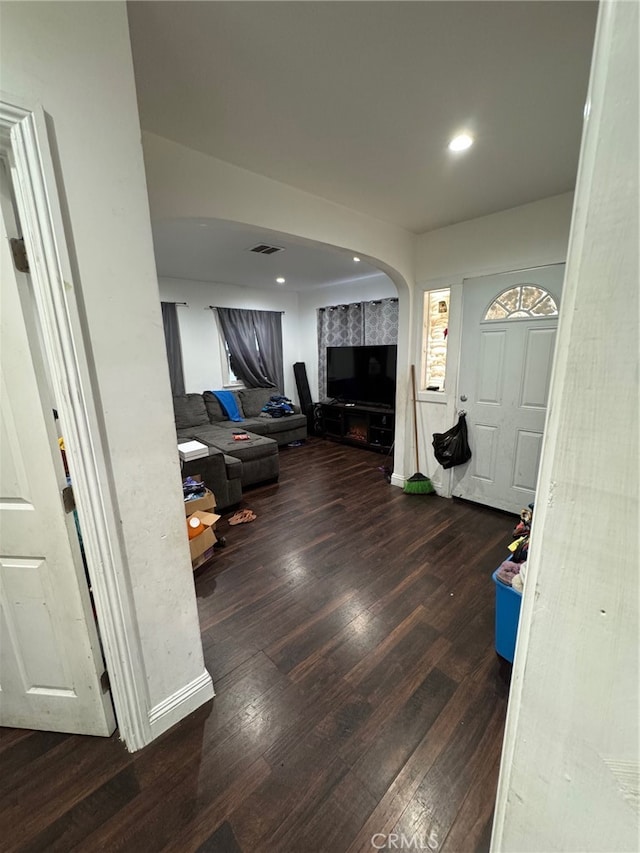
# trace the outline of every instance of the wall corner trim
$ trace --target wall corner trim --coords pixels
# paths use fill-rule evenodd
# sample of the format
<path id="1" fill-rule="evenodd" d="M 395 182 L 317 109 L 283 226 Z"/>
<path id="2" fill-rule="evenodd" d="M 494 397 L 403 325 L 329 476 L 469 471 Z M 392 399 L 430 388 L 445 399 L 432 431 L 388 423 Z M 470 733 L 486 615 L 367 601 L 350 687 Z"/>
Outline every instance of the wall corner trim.
<path id="1" fill-rule="evenodd" d="M 391 477 L 391 485 L 398 487 L 403 488 L 405 483 L 405 477 L 399 474 L 393 473 Z"/>
<path id="2" fill-rule="evenodd" d="M 57 191 L 56 174 L 50 149 L 46 114 L 40 105 L 31 111 L 9 101 L 0 92 L 0 146 L 11 153 L 11 175 L 29 257 L 33 260 L 31 272 L 35 310 L 42 332 L 42 348 L 50 368 L 51 379 L 64 432 L 90 578 L 93 591 L 119 732 L 131 752 L 149 743 L 148 700 L 144 663 L 136 627 L 136 614 L 124 556 L 120 549 L 113 497 L 108 486 L 107 463 L 101 438 L 76 297 L 76 289 L 67 247 L 68 241 Z"/>
<path id="3" fill-rule="evenodd" d="M 149 723 L 153 739 L 182 719 L 215 696 L 212 679 L 206 668 L 201 674 L 150 709 L 149 714 Z"/>

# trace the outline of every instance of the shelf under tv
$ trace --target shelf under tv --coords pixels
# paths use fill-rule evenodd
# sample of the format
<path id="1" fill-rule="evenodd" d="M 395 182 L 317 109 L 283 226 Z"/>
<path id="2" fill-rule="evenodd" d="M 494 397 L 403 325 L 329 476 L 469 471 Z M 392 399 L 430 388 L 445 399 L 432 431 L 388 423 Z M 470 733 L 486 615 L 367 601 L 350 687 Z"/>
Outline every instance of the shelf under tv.
<path id="1" fill-rule="evenodd" d="M 327 401 L 320 404 L 322 431 L 325 438 L 383 452 L 388 451 L 394 443 L 395 411 L 391 408 L 383 406 L 339 401 Z"/>

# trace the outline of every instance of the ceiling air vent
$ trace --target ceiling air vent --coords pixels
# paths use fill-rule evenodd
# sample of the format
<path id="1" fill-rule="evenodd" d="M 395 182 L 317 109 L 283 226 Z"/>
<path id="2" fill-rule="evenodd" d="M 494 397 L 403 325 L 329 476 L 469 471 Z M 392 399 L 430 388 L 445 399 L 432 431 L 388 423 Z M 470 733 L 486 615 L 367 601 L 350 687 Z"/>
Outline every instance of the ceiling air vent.
<path id="1" fill-rule="evenodd" d="M 259 244 L 250 249 L 251 252 L 257 253 L 265 255 L 272 255 L 284 251 L 283 247 L 278 247 L 265 244 Z"/>

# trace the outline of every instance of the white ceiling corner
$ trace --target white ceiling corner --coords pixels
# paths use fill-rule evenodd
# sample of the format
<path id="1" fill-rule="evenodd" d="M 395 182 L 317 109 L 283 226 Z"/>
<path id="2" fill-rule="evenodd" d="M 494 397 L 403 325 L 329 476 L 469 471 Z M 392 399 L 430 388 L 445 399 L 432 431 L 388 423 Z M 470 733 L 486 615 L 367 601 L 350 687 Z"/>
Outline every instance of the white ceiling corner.
<path id="1" fill-rule="evenodd" d="M 142 129 L 417 233 L 518 206 L 574 188 L 597 9 L 597 2 L 546 0 L 446 2 L 252 2 L 129 2 L 128 11 Z M 196 244 L 203 258 L 208 253 L 200 235 L 187 237 L 183 228 L 168 238 L 169 223 L 155 224 L 159 269 L 173 269 L 179 260 L 162 251 L 165 239 L 174 245 Z M 451 136 L 464 129 L 476 136 L 474 147 L 456 156 L 446 149 Z M 224 275 L 250 274 L 243 260 Z M 216 268 L 224 271 L 227 262 L 217 257 Z M 203 274 L 194 260 L 188 272 Z M 302 288 L 319 286 L 313 276 Z"/>

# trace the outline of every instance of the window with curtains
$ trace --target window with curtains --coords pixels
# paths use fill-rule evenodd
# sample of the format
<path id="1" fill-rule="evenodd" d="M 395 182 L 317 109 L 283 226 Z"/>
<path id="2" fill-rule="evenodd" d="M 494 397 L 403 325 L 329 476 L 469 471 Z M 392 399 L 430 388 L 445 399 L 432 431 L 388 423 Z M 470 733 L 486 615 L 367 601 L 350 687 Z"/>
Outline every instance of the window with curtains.
<path id="1" fill-rule="evenodd" d="M 220 333 L 219 338 L 222 373 L 223 387 L 228 388 L 244 388 L 244 383 L 235 375 L 231 362 L 231 355 L 226 340 L 218 323 Z"/>
<path id="2" fill-rule="evenodd" d="M 283 350 L 281 312 L 225 308 L 215 308 L 225 347 L 225 357 L 222 363 L 227 365 L 227 377 L 231 385 L 240 383 L 246 387 L 271 387 L 280 392 L 284 392 Z"/>
<path id="3" fill-rule="evenodd" d="M 398 334 L 398 299 L 394 297 L 370 301 L 322 307 L 317 310 L 318 356 L 318 390 L 321 398 L 326 397 L 326 350 L 328 346 L 347 346 L 397 344 Z"/>

